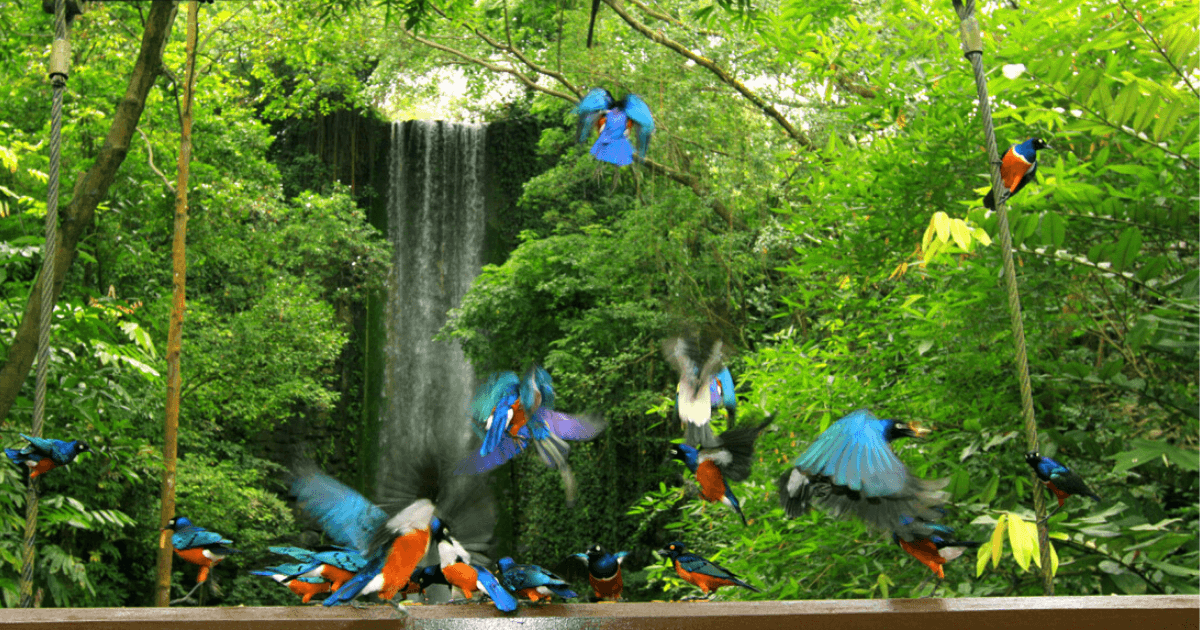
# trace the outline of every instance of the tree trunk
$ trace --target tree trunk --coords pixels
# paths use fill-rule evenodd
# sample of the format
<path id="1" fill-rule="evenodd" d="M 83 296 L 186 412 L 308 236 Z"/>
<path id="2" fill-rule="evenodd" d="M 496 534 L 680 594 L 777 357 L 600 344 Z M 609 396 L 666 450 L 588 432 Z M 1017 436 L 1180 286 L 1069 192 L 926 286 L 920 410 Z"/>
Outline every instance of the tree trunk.
<path id="1" fill-rule="evenodd" d="M 147 96 L 161 68 L 163 52 L 177 8 L 170 0 L 154 0 L 148 16 L 139 53 L 125 93 L 117 107 L 109 133 L 93 165 L 77 182 L 70 202 L 62 211 L 55 255 L 52 292 L 55 302 L 60 296 L 64 280 L 75 257 L 78 241 L 93 226 L 96 207 L 104 197 L 127 153 L 130 141 L 144 107 Z M 0 371 L 0 419 L 7 416 L 31 368 L 36 353 L 42 284 L 46 279 L 39 276 L 30 292 L 22 320 Z"/>
<path id="2" fill-rule="evenodd" d="M 185 310 L 186 266 L 186 231 L 188 216 L 188 190 L 189 168 L 192 149 L 192 129 L 198 8 L 198 0 L 191 0 L 188 5 L 186 44 L 186 64 L 181 113 L 181 138 L 177 164 L 176 202 L 174 212 L 174 229 L 172 249 L 173 273 L 173 306 L 170 317 L 166 356 L 167 367 L 165 416 L 164 467 L 161 495 L 160 527 L 166 528 L 175 511 L 175 480 L 178 422 L 180 402 L 181 373 L 180 369 L 182 328 Z M 155 606 L 169 606 L 170 600 L 172 546 L 166 544 L 167 536 L 165 530 L 160 538 L 157 560 Z"/>

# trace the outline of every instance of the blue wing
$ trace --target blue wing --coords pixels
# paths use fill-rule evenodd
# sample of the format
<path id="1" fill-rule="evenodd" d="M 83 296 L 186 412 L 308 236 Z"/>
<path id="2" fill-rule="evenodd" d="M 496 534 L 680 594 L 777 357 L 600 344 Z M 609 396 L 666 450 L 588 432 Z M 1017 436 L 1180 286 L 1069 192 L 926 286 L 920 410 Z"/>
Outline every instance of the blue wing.
<path id="1" fill-rule="evenodd" d="M 553 409 L 555 399 L 552 378 L 546 370 L 535 364 L 528 369 L 521 381 L 519 394 L 527 416 L 533 416 L 541 408 Z"/>
<path id="2" fill-rule="evenodd" d="M 471 475 L 484 473 L 497 467 L 507 462 L 525 449 L 527 444 L 527 439 L 517 439 L 505 434 L 495 449 L 484 456 L 475 452 L 457 463 L 453 474 L 460 475 L 467 474 Z M 523 427 L 521 431 L 527 438 L 528 434 L 528 427 Z"/>
<path id="3" fill-rule="evenodd" d="M 364 568 L 368 563 L 365 557 L 358 553 L 353 551 L 345 551 L 337 550 L 335 551 L 329 551 L 316 554 L 313 561 L 334 566 L 347 571 L 356 573 Z"/>
<path id="4" fill-rule="evenodd" d="M 271 546 L 267 549 L 272 553 L 290 557 L 305 563 L 312 561 L 316 554 L 316 552 L 301 548 L 284 546 Z"/>
<path id="5" fill-rule="evenodd" d="M 586 140 L 591 131 L 595 126 L 597 121 L 606 111 L 612 107 L 614 100 L 609 92 L 603 88 L 593 88 L 571 112 L 579 117 L 579 136 L 578 141 L 582 143 Z"/>
<path id="6" fill-rule="evenodd" d="M 650 138 L 655 130 L 654 121 L 649 108 L 643 100 L 635 94 L 628 94 L 625 98 L 626 103 L 625 110 L 626 114 L 631 121 L 638 126 L 637 148 L 639 156 L 644 159 L 648 149 Z"/>
<path id="7" fill-rule="evenodd" d="M 471 413 L 475 431 L 484 441 L 480 451 L 480 455 L 486 455 L 495 449 L 508 425 L 507 411 L 517 399 L 520 381 L 513 372 L 499 372 L 491 374 L 486 381 L 477 388 L 471 407 Z"/>
<path id="8" fill-rule="evenodd" d="M 197 527 L 191 527 L 172 535 L 172 543 L 175 548 L 182 550 L 220 544 L 231 544 L 232 541 L 224 538 L 220 533 L 213 532 Z"/>
<path id="9" fill-rule="evenodd" d="M 836 485 L 863 492 L 867 497 L 889 496 L 898 493 L 904 488 L 908 475 L 907 469 L 892 450 L 883 433 L 886 422 L 880 420 L 865 408 L 849 414 L 830 427 L 795 461 L 795 465 L 808 474 L 826 476 Z"/>
<path id="10" fill-rule="evenodd" d="M 730 417 L 735 417 L 737 401 L 734 383 L 730 372 L 727 368 L 723 368 L 720 372 L 715 375 L 710 383 L 710 400 L 712 408 L 723 407 L 729 412 Z"/>
<path id="11" fill-rule="evenodd" d="M 540 423 L 556 435 L 566 440 L 583 441 L 592 439 L 602 432 L 606 425 L 602 422 L 594 421 L 586 417 L 577 417 L 549 409 L 541 408 L 536 415 Z"/>
<path id="12" fill-rule="evenodd" d="M 382 554 L 350 580 L 343 584 L 341 588 L 329 595 L 323 602 L 323 606 L 332 606 L 351 601 L 362 591 L 365 586 L 381 572 L 387 558 L 387 554 Z"/>
<path id="13" fill-rule="evenodd" d="M 337 543 L 351 547 L 365 554 L 369 548 L 372 536 L 387 520 L 386 513 L 357 492 L 325 474 L 314 470 L 310 470 L 293 477 L 291 484 L 291 493 L 297 497 L 300 507 L 310 516 L 317 520 L 322 529 Z"/>
<path id="14" fill-rule="evenodd" d="M 259 570 L 250 571 L 252 575 L 260 576 L 273 577 L 276 575 L 290 576 L 302 572 L 303 565 L 299 564 L 282 564 Z"/>
<path id="15" fill-rule="evenodd" d="M 478 573 L 477 582 L 483 589 L 493 600 L 497 609 L 507 612 L 511 612 L 517 609 L 518 603 L 515 597 L 505 588 L 500 583 L 494 575 L 481 565 L 471 565 Z"/>

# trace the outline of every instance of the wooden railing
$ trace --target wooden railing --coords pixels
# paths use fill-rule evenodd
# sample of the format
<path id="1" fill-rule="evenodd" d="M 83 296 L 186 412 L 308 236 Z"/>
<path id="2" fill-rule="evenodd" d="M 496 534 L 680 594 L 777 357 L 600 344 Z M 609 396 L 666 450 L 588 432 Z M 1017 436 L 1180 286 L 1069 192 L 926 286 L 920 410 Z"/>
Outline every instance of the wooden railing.
<path id="1" fill-rule="evenodd" d="M 526 605 L 513 615 L 503 615 L 489 605 L 473 604 L 405 607 L 405 614 L 387 606 L 325 608 L 321 606 L 253 608 L 0 609 L 0 630 L 144 630 L 179 629 L 260 630 L 361 630 L 518 628 L 524 630 L 776 630 L 845 630 L 864 628 L 887 630 L 1070 630 L 1081 628 L 1104 630 L 1143 630 L 1200 628 L 1200 596 L 1155 596 L 984 598 L 895 600 L 803 600 L 776 602 L 677 602 Z"/>

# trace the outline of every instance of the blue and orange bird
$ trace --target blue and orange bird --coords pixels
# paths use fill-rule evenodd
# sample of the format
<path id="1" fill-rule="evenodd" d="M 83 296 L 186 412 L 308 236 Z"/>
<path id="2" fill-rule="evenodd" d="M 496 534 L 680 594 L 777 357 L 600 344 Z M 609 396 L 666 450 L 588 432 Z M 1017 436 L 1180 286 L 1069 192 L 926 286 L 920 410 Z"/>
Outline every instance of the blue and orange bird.
<path id="1" fill-rule="evenodd" d="M 170 520 L 162 533 L 172 532 L 171 541 L 175 554 L 183 560 L 199 567 L 196 584 L 183 598 L 186 599 L 208 580 L 210 569 L 228 556 L 241 551 L 228 547 L 233 542 L 220 534 L 195 525 L 187 517 L 177 517 Z"/>
<path id="2" fill-rule="evenodd" d="M 481 564 L 472 562 L 471 554 L 450 533 L 450 528 L 444 521 L 435 517 L 433 525 L 433 535 L 439 560 L 438 567 L 442 576 L 443 583 L 461 589 L 466 599 L 472 599 L 472 590 L 479 590 L 488 595 L 493 601 L 497 609 L 507 612 L 516 611 L 518 603 L 515 597 L 502 586 L 497 578 Z M 423 572 L 417 576 L 422 588 L 427 586 L 421 582 Z"/>
<path id="3" fill-rule="evenodd" d="M 459 462 L 455 469 L 455 474 L 481 474 L 502 465 L 532 444 L 546 465 L 559 471 L 563 478 L 568 504 L 573 504 L 576 494 L 574 477 L 567 461 L 570 447 L 567 441 L 585 441 L 595 438 L 604 428 L 604 423 L 595 418 L 574 416 L 554 410 L 554 390 L 549 372 L 534 364 L 520 380 L 512 372 L 494 374 L 478 388 L 471 408 L 476 432 L 482 436 L 483 443 L 478 451 Z"/>
<path id="4" fill-rule="evenodd" d="M 569 588 L 569 584 L 560 576 L 537 565 L 523 564 L 517 564 L 510 556 L 499 559 L 498 566 L 500 574 L 500 581 L 509 589 L 515 593 L 525 597 L 534 602 L 544 599 L 548 602 L 554 594 L 564 599 L 579 597 L 576 593 Z"/>
<path id="5" fill-rule="evenodd" d="M 732 508 L 746 525 L 747 521 L 741 509 L 740 503 L 729 485 L 729 481 L 744 481 L 750 474 L 755 442 L 758 436 L 770 423 L 769 419 L 761 425 L 739 427 L 723 432 L 713 447 L 699 450 L 685 443 L 671 444 L 669 457 L 682 461 L 695 476 L 700 489 L 701 498 L 709 502 L 720 502 Z"/>
<path id="6" fill-rule="evenodd" d="M 349 487 L 307 465 L 294 474 L 290 486 L 291 493 L 297 497 L 301 509 L 316 520 L 325 533 L 338 544 L 355 550 L 368 560 L 366 566 L 324 601 L 324 605 L 329 606 L 348 602 L 361 594 L 377 593 L 381 599 L 390 601 L 399 591 L 407 586 L 414 571 L 430 546 L 435 507 L 429 499 L 417 499 L 389 518 L 383 510 Z"/>
<path id="7" fill-rule="evenodd" d="M 1066 466 L 1055 460 L 1041 455 L 1038 451 L 1032 451 L 1025 454 L 1025 460 L 1033 469 L 1038 477 L 1055 496 L 1058 502 L 1058 507 L 1047 518 L 1063 507 L 1066 498 L 1072 495 L 1077 495 L 1089 497 L 1097 501 L 1102 499 L 1090 489 L 1079 475 Z"/>
<path id="8" fill-rule="evenodd" d="M 684 428 L 684 443 L 709 449 L 718 445 L 711 425 L 712 411 L 718 404 L 730 408 L 728 398 L 732 398 L 732 408 L 736 410 L 736 396 L 733 391 L 732 378 L 722 366 L 722 343 L 719 339 L 713 343 L 706 357 L 701 357 L 695 345 L 682 338 L 667 339 L 663 344 L 663 354 L 680 375 L 676 390 L 676 412 Z M 728 385 L 723 380 L 723 375 L 728 377 Z"/>
<path id="9" fill-rule="evenodd" d="M 928 536 L 936 533 L 928 526 L 945 515 L 941 508 L 949 496 L 944 490 L 949 480 L 925 480 L 912 475 L 889 445 L 898 438 L 926 436 L 930 431 L 913 422 L 908 423 L 878 418 L 867 409 L 859 409 L 838 420 L 824 432 L 795 461 L 793 467 L 777 480 L 780 500 L 788 517 L 794 518 L 807 513 L 814 498 L 833 516 L 854 515 L 881 532 L 895 532 L 907 542 L 917 536 Z"/>
<path id="10" fill-rule="evenodd" d="M 1006 189 L 1002 198 L 1006 200 L 1016 194 L 1030 182 L 1035 179 L 1038 165 L 1037 160 L 1037 151 L 1050 146 L 1038 138 L 1031 138 L 1021 143 L 1012 145 L 1002 157 L 1000 169 L 1002 181 Z M 993 210 L 995 206 L 994 192 L 994 187 L 982 199 L 984 206 Z"/>
<path id="11" fill-rule="evenodd" d="M 294 593 L 302 598 L 302 603 L 308 604 L 315 595 L 331 592 L 331 583 L 321 578 L 315 577 L 304 577 L 296 578 L 291 576 L 301 571 L 303 564 L 283 564 L 264 569 L 251 571 L 251 575 L 269 577 L 288 588 Z"/>
<path id="12" fill-rule="evenodd" d="M 35 479 L 39 476 L 59 466 L 70 464 L 80 453 L 87 452 L 91 450 L 85 442 L 78 440 L 65 441 L 56 439 L 32 437 L 22 433 L 20 436 L 30 443 L 20 449 L 14 448 L 5 448 L 5 455 L 25 473 L 27 481 Z"/>
<path id="13" fill-rule="evenodd" d="M 615 553 L 608 553 L 599 545 L 595 545 L 584 553 L 573 554 L 572 557 L 587 563 L 589 582 L 593 590 L 596 600 L 609 599 L 620 602 L 623 589 L 622 561 L 628 556 L 628 551 L 622 551 Z"/>
<path id="14" fill-rule="evenodd" d="M 605 88 L 593 88 L 572 111 L 579 119 L 579 143 L 585 142 L 594 127 L 599 130 L 599 135 L 590 152 L 596 159 L 619 166 L 632 165 L 635 149 L 626 136 L 628 130 L 636 128 L 637 156 L 644 161 L 655 126 L 649 107 L 638 95 L 631 93 L 617 101 Z"/>
<path id="15" fill-rule="evenodd" d="M 688 552 L 683 542 L 673 542 L 658 552 L 671 561 L 679 577 L 701 589 L 704 594 L 704 599 L 708 599 L 717 589 L 723 586 L 740 586 L 757 593 L 761 591 L 741 579 L 731 571 L 694 553 Z"/>
<path id="16" fill-rule="evenodd" d="M 288 556 L 300 561 L 299 569 L 289 576 L 299 578 L 318 578 L 331 582 L 333 591 L 339 590 L 343 584 L 350 580 L 368 564 L 367 559 L 355 550 L 345 547 L 340 547 L 319 551 L 314 551 L 293 547 L 272 546 L 267 549 L 273 553 Z"/>
<path id="17" fill-rule="evenodd" d="M 930 569 L 940 579 L 944 579 L 944 564 L 962 555 L 965 550 L 980 547 L 982 543 L 975 541 L 959 541 L 954 539 L 954 530 L 948 526 L 927 522 L 926 526 L 933 532 L 926 535 L 913 535 L 910 540 L 905 540 L 898 532 L 893 532 L 892 538 L 900 547 Z M 910 518 L 900 521 L 906 526 L 911 522 Z"/>

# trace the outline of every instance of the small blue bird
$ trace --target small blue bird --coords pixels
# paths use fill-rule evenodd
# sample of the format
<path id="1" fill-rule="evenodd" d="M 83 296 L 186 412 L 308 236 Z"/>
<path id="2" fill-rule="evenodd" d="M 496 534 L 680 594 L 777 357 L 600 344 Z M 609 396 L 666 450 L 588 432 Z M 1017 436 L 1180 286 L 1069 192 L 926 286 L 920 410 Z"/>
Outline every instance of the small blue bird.
<path id="1" fill-rule="evenodd" d="M 294 578 L 319 578 L 327 580 L 332 583 L 332 590 L 336 591 L 359 572 L 365 568 L 368 562 L 358 551 L 347 547 L 340 547 L 319 551 L 314 551 L 293 547 L 272 546 L 267 549 L 273 553 L 289 556 L 301 562 L 298 569 L 288 576 Z"/>
<path id="2" fill-rule="evenodd" d="M 286 586 L 297 595 L 302 597 L 302 603 L 308 604 L 314 595 L 331 592 L 331 583 L 321 578 L 315 577 L 302 577 L 298 578 L 292 577 L 304 566 L 300 564 L 285 564 L 249 572 L 253 575 L 269 577 Z"/>
<path id="3" fill-rule="evenodd" d="M 510 557 L 505 557 L 500 559 L 498 566 L 500 573 L 500 581 L 510 590 L 535 602 L 545 598 L 548 602 L 553 595 L 565 598 L 577 598 L 577 594 L 569 588 L 569 584 L 561 577 L 537 565 L 518 564 Z"/>
<path id="4" fill-rule="evenodd" d="M 383 510 L 352 489 L 310 466 L 302 466 L 293 476 L 290 486 L 291 493 L 297 497 L 301 509 L 317 521 L 326 534 L 338 544 L 354 549 L 367 558 L 368 564 L 323 602 L 327 606 L 348 602 L 359 595 L 377 592 L 380 598 L 388 601 L 409 584 L 410 577 L 430 546 L 435 508 L 429 499 L 417 499 L 390 518 Z"/>
<path id="5" fill-rule="evenodd" d="M 172 532 L 171 539 L 174 553 L 182 559 L 199 567 L 196 585 L 183 598 L 188 599 L 208 579 L 211 568 L 230 555 L 241 552 L 231 547 L 232 541 L 220 534 L 195 525 L 187 517 L 177 517 L 170 520 L 162 533 Z"/>
<path id="6" fill-rule="evenodd" d="M 676 541 L 671 543 L 659 553 L 670 560 L 680 578 L 700 588 L 704 594 L 704 599 L 710 598 L 712 593 L 722 586 L 740 586 L 757 593 L 762 591 L 742 580 L 731 571 L 697 554 L 688 552 L 685 543 Z"/>
<path id="7" fill-rule="evenodd" d="M 695 476 L 700 489 L 701 498 L 709 502 L 720 502 L 732 508 L 746 525 L 747 521 L 741 509 L 740 503 L 729 485 L 728 481 L 743 481 L 749 477 L 753 459 L 754 443 L 758 436 L 770 423 L 769 419 L 758 427 L 749 426 L 739 427 L 724 431 L 713 447 L 699 450 L 685 443 L 671 444 L 670 456 L 683 462 Z"/>
<path id="8" fill-rule="evenodd" d="M 732 378 L 723 367 L 722 344 L 720 340 L 715 341 L 706 356 L 700 356 L 695 345 L 682 338 L 672 338 L 663 342 L 663 351 L 666 358 L 680 375 L 676 390 L 676 411 L 685 431 L 684 443 L 709 449 L 718 445 L 711 425 L 712 411 L 718 404 L 729 406 L 726 402 L 727 396 L 732 398 L 732 405 L 736 410 L 736 396 L 733 391 Z M 720 399 L 714 403 L 714 387 L 720 390 Z M 722 382 L 722 375 L 728 376 L 728 386 Z"/>
<path id="9" fill-rule="evenodd" d="M 1080 476 L 1068 467 L 1053 459 L 1040 455 L 1038 451 L 1032 451 L 1025 454 L 1026 462 L 1032 467 L 1038 477 L 1055 496 L 1058 501 L 1058 507 L 1047 518 L 1062 508 L 1068 496 L 1077 495 L 1089 497 L 1099 502 L 1101 498 L 1090 489 Z"/>
<path id="10" fill-rule="evenodd" d="M 982 543 L 975 541 L 962 541 L 954 540 L 954 530 L 948 526 L 932 523 L 925 524 L 933 533 L 926 535 L 914 535 L 911 540 L 905 540 L 898 532 L 893 532 L 892 539 L 904 550 L 930 569 L 940 579 L 945 579 L 943 565 L 961 555 L 967 549 L 980 547 Z M 909 525 L 912 519 L 903 519 L 901 525 Z"/>
<path id="11" fill-rule="evenodd" d="M 568 505 L 573 504 L 577 493 L 574 476 L 567 462 L 570 447 L 566 441 L 583 441 L 593 439 L 604 429 L 604 423 L 594 418 L 573 416 L 554 410 L 554 391 L 551 376 L 542 368 L 534 364 L 519 381 L 512 373 L 493 374 L 477 392 L 471 409 L 475 430 L 485 441 L 478 453 L 473 453 L 458 463 L 454 472 L 458 474 L 481 474 L 504 464 L 532 444 L 545 464 L 551 468 L 559 470 L 564 482 Z M 488 442 L 495 444 L 488 450 Z"/>
<path id="12" fill-rule="evenodd" d="M 91 450 L 85 442 L 78 440 L 65 441 L 56 439 L 31 437 L 22 433 L 20 436 L 30 443 L 21 449 L 11 448 L 5 448 L 5 455 L 26 474 L 26 480 L 32 480 L 45 473 L 57 467 L 69 464 L 82 452 L 87 452 Z"/>
<path id="13" fill-rule="evenodd" d="M 638 95 L 630 93 L 620 100 L 616 100 L 605 88 L 593 88 L 571 112 L 579 118 L 579 143 L 585 142 L 594 127 L 600 130 L 599 136 L 591 149 L 591 154 L 597 159 L 619 166 L 625 166 L 633 163 L 634 147 L 626 137 L 627 129 L 636 127 L 637 143 L 637 154 L 640 159 L 645 159 L 651 136 L 656 129 L 649 107 Z"/>
<path id="14" fill-rule="evenodd" d="M 812 499 L 816 498 L 826 510 L 835 516 L 856 515 L 869 525 L 883 532 L 895 531 L 906 540 L 935 533 L 927 526 L 943 517 L 941 507 L 949 497 L 943 490 L 950 480 L 925 480 L 912 475 L 892 450 L 890 443 L 899 438 L 924 436 L 931 431 L 916 424 L 880 419 L 865 408 L 851 413 L 834 423 L 795 460 L 793 467 L 778 479 L 780 501 L 790 519 L 809 511 Z"/>
<path id="15" fill-rule="evenodd" d="M 574 553 L 572 557 L 587 563 L 589 582 L 593 589 L 596 600 L 610 599 L 620 602 L 623 589 L 623 578 L 621 566 L 628 554 L 627 550 L 614 553 L 608 553 L 599 545 L 595 545 L 585 553 Z"/>
<path id="16" fill-rule="evenodd" d="M 1021 143 L 1012 145 L 1002 157 L 1000 170 L 1003 184 L 1007 190 L 1003 194 L 1003 199 L 1007 200 L 1016 194 L 1030 182 L 1035 179 L 1038 166 L 1037 157 L 1037 151 L 1050 146 L 1038 138 L 1031 138 Z M 993 210 L 995 206 L 994 192 L 994 187 L 982 199 L 984 206 Z"/>

